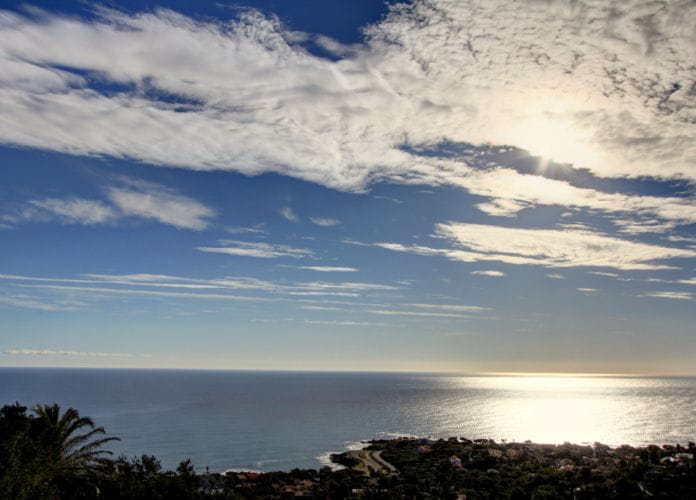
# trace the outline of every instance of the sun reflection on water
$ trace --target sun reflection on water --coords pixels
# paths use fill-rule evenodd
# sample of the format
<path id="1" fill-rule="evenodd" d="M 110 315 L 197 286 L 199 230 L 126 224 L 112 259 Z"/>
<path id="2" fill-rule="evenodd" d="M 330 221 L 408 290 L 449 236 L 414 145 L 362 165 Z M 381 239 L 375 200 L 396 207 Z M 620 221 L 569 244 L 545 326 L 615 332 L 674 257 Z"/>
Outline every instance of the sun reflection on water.
<path id="1" fill-rule="evenodd" d="M 444 427 L 454 427 L 462 435 L 519 441 L 529 440 L 548 443 L 561 443 L 567 441 L 577 443 L 591 443 L 597 441 L 615 445 L 626 443 L 636 444 L 649 442 L 656 434 L 668 440 L 672 430 L 669 417 L 671 401 L 665 399 L 660 389 L 662 382 L 658 379 L 604 376 L 578 376 L 534 375 L 530 376 L 505 376 L 449 377 L 446 382 L 453 394 L 460 394 L 466 397 L 452 397 L 446 408 L 440 408 L 439 419 Z M 472 426 L 472 419 L 479 421 Z"/>

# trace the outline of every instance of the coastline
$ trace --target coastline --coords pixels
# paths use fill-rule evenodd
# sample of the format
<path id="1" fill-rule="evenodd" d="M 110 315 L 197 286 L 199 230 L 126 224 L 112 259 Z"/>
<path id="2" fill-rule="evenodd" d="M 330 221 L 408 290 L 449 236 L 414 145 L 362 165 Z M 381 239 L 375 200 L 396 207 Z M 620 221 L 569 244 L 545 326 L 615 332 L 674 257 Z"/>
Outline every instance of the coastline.
<path id="1" fill-rule="evenodd" d="M 366 441 L 363 449 L 354 449 L 331 455 L 331 460 L 343 468 L 297 469 L 287 472 L 256 473 L 251 471 L 231 472 L 224 475 L 211 474 L 200 476 L 210 491 L 224 491 L 228 488 L 246 493 L 250 499 L 261 492 L 265 495 L 321 496 L 329 483 L 336 489 L 328 497 L 355 498 L 382 496 L 450 497 L 462 499 L 518 496 L 522 498 L 638 498 L 649 497 L 696 498 L 696 446 L 694 442 L 643 446 L 636 447 L 625 445 L 613 447 L 599 443 L 587 444 L 550 444 L 526 442 L 497 442 L 491 439 L 471 439 L 455 437 L 444 439 L 417 438 L 410 436 Z"/>

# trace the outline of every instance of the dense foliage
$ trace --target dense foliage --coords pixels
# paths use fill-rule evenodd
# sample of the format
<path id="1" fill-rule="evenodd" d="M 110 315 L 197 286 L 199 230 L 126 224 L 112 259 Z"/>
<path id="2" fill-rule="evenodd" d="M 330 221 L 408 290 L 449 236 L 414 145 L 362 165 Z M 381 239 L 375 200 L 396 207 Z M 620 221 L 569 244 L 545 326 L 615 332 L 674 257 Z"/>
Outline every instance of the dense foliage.
<path id="1" fill-rule="evenodd" d="M 591 446 L 511 443 L 453 438 L 447 440 L 401 439 L 372 441 L 365 450 L 337 455 L 333 460 L 349 468 L 335 471 L 328 468 L 265 473 L 245 472 L 198 474 L 189 460 L 182 462 L 175 471 L 165 471 L 154 456 L 110 458 L 102 446 L 115 438 L 104 437 L 105 431 L 73 409 L 61 413 L 59 406 L 37 406 L 31 411 L 16 403 L 0 408 L 0 499 L 192 499 L 225 498 L 233 499 L 310 497 L 333 499 L 351 498 L 386 499 L 446 498 L 455 499 L 531 499 L 556 498 L 579 499 L 608 498 L 696 498 L 696 467 L 694 463 L 695 444 L 612 448 L 596 443 Z"/>

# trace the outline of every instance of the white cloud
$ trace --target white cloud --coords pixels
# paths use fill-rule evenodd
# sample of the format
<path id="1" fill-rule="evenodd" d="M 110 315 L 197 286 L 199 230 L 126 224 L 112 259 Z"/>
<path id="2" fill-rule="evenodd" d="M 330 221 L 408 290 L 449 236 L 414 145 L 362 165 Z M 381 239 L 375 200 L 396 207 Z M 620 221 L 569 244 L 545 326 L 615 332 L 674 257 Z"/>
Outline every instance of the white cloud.
<path id="1" fill-rule="evenodd" d="M 340 311 L 344 310 L 342 308 L 327 306 L 313 306 L 309 305 L 311 306 L 301 306 L 300 309 L 314 311 Z"/>
<path id="2" fill-rule="evenodd" d="M 488 214 L 493 216 L 512 217 L 516 216 L 518 212 L 531 205 L 511 199 L 504 199 L 500 198 L 484 203 L 480 203 L 476 205 L 478 209 Z"/>
<path id="3" fill-rule="evenodd" d="M 280 215 L 286 219 L 287 220 L 294 223 L 298 223 L 301 221 L 300 220 L 296 213 L 289 207 L 284 207 L 279 210 Z"/>
<path id="4" fill-rule="evenodd" d="M 335 226 L 340 224 L 340 220 L 333 218 L 311 217 L 310 216 L 310 220 L 313 224 L 324 227 L 330 227 Z"/>
<path id="5" fill-rule="evenodd" d="M 618 274 L 614 273 L 599 271 L 592 271 L 588 273 L 591 274 L 601 276 L 614 278 L 618 278 L 619 276 Z"/>
<path id="6" fill-rule="evenodd" d="M 396 325 L 387 323 L 375 322 L 354 321 L 346 320 L 305 320 L 304 323 L 309 324 L 316 325 L 339 326 L 351 326 L 360 327 L 369 326 L 392 327 L 397 327 L 401 325 Z"/>
<path id="7" fill-rule="evenodd" d="M 316 281 L 318 282 L 303 282 L 301 286 L 311 290 L 344 290 L 367 291 L 399 290 L 401 287 L 390 285 L 374 283 L 352 282 L 347 282 L 335 283 Z"/>
<path id="8" fill-rule="evenodd" d="M 577 288 L 577 290 L 583 293 L 588 294 L 592 294 L 598 292 L 598 289 L 594 288 L 593 288 L 579 287 L 581 288 Z"/>
<path id="9" fill-rule="evenodd" d="M 36 288 L 82 294 L 94 295 L 95 294 L 105 294 L 156 297 L 171 298 L 198 299 L 204 300 L 259 301 L 266 301 L 271 299 L 261 297 L 245 296 L 226 294 L 222 294 L 183 292 L 176 292 L 153 290 L 117 289 L 118 288 L 96 287 L 73 286 L 67 285 L 21 285 L 30 288 Z"/>
<path id="10" fill-rule="evenodd" d="M 23 207 L 11 213 L 4 214 L 1 219 L 11 224 L 17 224 L 23 222 L 49 222 L 55 220 L 65 224 L 73 224 L 92 225 L 103 224 L 115 220 L 118 216 L 115 210 L 101 201 L 79 198 L 68 198 L 64 199 L 54 198 L 48 198 L 39 200 L 31 200 Z"/>
<path id="11" fill-rule="evenodd" d="M 126 216 L 134 216 L 151 219 L 180 228 L 198 230 L 205 229 L 209 224 L 209 219 L 215 216 L 215 211 L 199 202 L 187 197 L 180 195 L 165 187 L 149 183 L 129 181 L 125 187 L 113 187 L 107 190 L 108 196 L 114 205 Z"/>
<path id="12" fill-rule="evenodd" d="M 452 242 L 455 246 L 451 248 L 433 248 L 420 245 L 406 245 L 395 243 L 376 243 L 375 245 L 389 250 L 427 255 L 442 255 L 454 260 L 467 262 L 496 261 L 512 264 L 563 268 L 568 267 L 604 267 L 625 270 L 644 270 L 667 269 L 672 267 L 655 261 L 677 258 L 696 258 L 696 251 L 636 242 L 589 231 L 511 228 L 487 225 L 456 223 L 455 222 L 436 224 L 436 236 Z"/>
<path id="13" fill-rule="evenodd" d="M 372 299 L 378 294 L 384 292 L 393 297 L 402 287 L 388 284 L 359 282 L 275 282 L 246 277 L 195 278 L 141 273 L 120 275 L 98 274 L 87 274 L 80 278 L 62 278 L 10 275 L 0 275 L 0 280 L 7 282 L 6 286 L 41 292 L 46 297 L 59 297 L 51 300 L 41 300 L 25 295 L 14 295 L 11 300 L 0 300 L 15 307 L 26 307 L 50 311 L 73 310 L 90 303 L 112 300 L 162 299 L 244 303 L 255 302 L 292 304 L 303 310 L 319 312 L 348 314 L 360 321 L 349 320 L 357 325 L 368 315 L 398 316 L 405 320 L 471 318 L 473 314 L 489 311 L 488 307 L 460 304 L 404 303 L 400 300 L 389 299 L 386 303 Z M 357 301 L 352 299 L 370 295 L 374 297 L 369 300 Z M 248 292 L 249 294 L 229 293 L 234 290 Z M 217 288 L 214 294 L 206 288 Z M 337 297 L 329 299 L 323 297 Z"/>
<path id="14" fill-rule="evenodd" d="M 221 240 L 220 244 L 226 245 L 219 247 L 196 247 L 200 251 L 210 253 L 218 253 L 228 255 L 270 259 L 268 258 L 290 257 L 298 259 L 314 256 L 314 254 L 311 250 L 283 245 L 258 242 L 249 242 L 233 240 Z"/>
<path id="15" fill-rule="evenodd" d="M 430 147 L 443 141 L 514 145 L 554 160 L 573 163 L 603 177 L 655 177 L 696 179 L 696 157 L 692 54 L 696 42 L 692 20 L 696 7 L 692 2 L 653 3 L 637 0 L 610 4 L 585 0 L 559 0 L 553 4 L 492 1 L 415 0 L 411 5 L 394 5 L 388 17 L 366 29 L 363 44 L 347 47 L 323 37 L 315 39 L 325 48 L 343 56 L 335 61 L 314 56 L 299 45 L 297 34 L 284 29 L 279 22 L 248 10 L 237 23 L 201 22 L 164 10 L 130 16 L 102 8 L 99 19 L 82 20 L 46 14 L 21 15 L 7 11 L 0 18 L 0 107 L 0 142 L 77 154 L 122 156 L 147 163 L 205 170 L 231 170 L 251 175 L 272 171 L 344 190 L 362 190 L 373 181 L 456 185 L 492 199 L 477 206 L 491 215 L 511 216 L 529 204 L 552 204 L 638 214 L 616 220 L 626 232 L 659 231 L 696 220 L 693 199 L 627 196 L 571 187 L 568 183 L 496 169 L 482 171 L 471 169 L 465 163 L 415 155 L 401 146 Z M 97 75 L 100 81 L 123 86 L 121 93 L 101 94 L 86 75 Z M 129 207 L 156 219 L 161 212 L 139 200 L 128 199 Z M 179 103 L 167 102 L 158 95 L 177 95 Z M 196 219 L 183 221 L 184 227 L 201 226 Z"/>
<path id="16" fill-rule="evenodd" d="M 300 269 L 310 270 L 320 272 L 355 272 L 360 271 L 356 268 L 351 267 L 329 266 L 299 266 Z"/>
<path id="17" fill-rule="evenodd" d="M 659 291 L 657 292 L 653 292 L 645 293 L 640 296 L 645 297 L 669 299 L 688 301 L 696 300 L 696 295 L 688 292 L 672 291 Z"/>
<path id="18" fill-rule="evenodd" d="M 81 278 L 66 278 L 38 277 L 0 274 L 0 280 L 18 283 L 39 281 L 40 285 L 20 285 L 20 286 L 73 293 L 101 292 L 107 294 L 126 294 L 124 295 L 182 298 L 193 298 L 215 300 L 290 300 L 285 298 L 232 295 L 220 292 L 232 290 L 242 290 L 297 297 L 331 296 L 346 297 L 358 297 L 364 293 L 399 290 L 398 286 L 376 283 L 354 282 L 325 282 L 321 281 L 301 282 L 276 282 L 247 277 L 228 277 L 203 279 L 151 274 L 110 275 L 100 274 L 86 274 Z M 73 302 L 60 302 L 60 307 L 75 306 Z M 199 293 L 209 289 L 218 289 L 217 293 Z M 165 291 L 156 289 L 183 289 L 184 291 Z M 105 288 L 104 285 L 118 285 L 118 288 Z M 153 288 L 156 290 L 143 290 L 143 288 Z M 20 308 L 21 303 L 12 303 Z M 52 304 L 44 307 L 58 307 Z M 62 283 L 68 285 L 58 285 L 54 283 Z M 370 306 L 377 305 L 371 302 Z M 25 307 L 33 304 L 27 303 Z"/>
<path id="19" fill-rule="evenodd" d="M 244 234 L 248 233 L 255 234 L 264 234 L 267 232 L 262 229 L 262 225 L 256 225 L 251 227 L 239 226 L 229 226 L 225 228 L 225 232 L 226 231 L 231 234 Z"/>
<path id="20" fill-rule="evenodd" d="M 206 228 L 209 224 L 209 219 L 215 216 L 215 211 L 199 202 L 179 194 L 168 188 L 157 184 L 125 178 L 121 178 L 119 184 L 106 189 L 106 193 L 111 205 L 99 200 L 76 198 L 51 198 L 29 201 L 22 207 L 14 212 L 2 215 L 2 220 L 14 224 L 22 222 L 48 222 L 55 220 L 67 224 L 97 225 L 113 222 L 125 217 L 137 217 L 156 220 L 162 223 L 181 228 L 199 230 Z"/>
<path id="21" fill-rule="evenodd" d="M 379 315 L 396 316 L 426 317 L 443 318 L 469 318 L 471 316 L 457 313 L 443 312 L 418 311 L 390 310 L 379 309 L 366 310 L 366 312 Z"/>
<path id="22" fill-rule="evenodd" d="M 565 279 L 565 276 L 561 274 L 557 273 L 550 273 L 546 274 L 546 277 L 553 279 Z"/>
<path id="23" fill-rule="evenodd" d="M 35 297 L 24 295 L 14 295 L 10 296 L 0 296 L 0 304 L 5 304 L 19 308 L 43 311 L 52 312 L 71 312 L 79 310 L 79 304 L 69 301 L 47 302 Z"/>
<path id="24" fill-rule="evenodd" d="M 441 304 L 410 303 L 406 304 L 403 306 L 410 307 L 430 309 L 437 309 L 449 311 L 472 312 L 479 312 L 483 311 L 490 310 L 489 308 L 479 306 L 463 305 Z"/>
<path id="25" fill-rule="evenodd" d="M 613 216 L 613 222 L 623 232 L 631 234 L 667 231 L 680 224 L 696 223 L 696 206 L 693 197 L 667 197 L 628 195 L 619 193 L 609 193 L 587 188 L 576 187 L 567 182 L 548 178 L 538 175 L 522 174 L 512 169 L 499 167 L 482 170 L 455 169 L 451 167 L 450 182 L 463 188 L 474 194 L 494 198 L 490 201 L 476 206 L 490 215 L 513 217 L 524 208 L 536 205 L 548 205 L 600 211 Z"/>
<path id="26" fill-rule="evenodd" d="M 112 220 L 115 216 L 114 210 L 100 201 L 96 200 L 74 199 L 54 199 L 36 200 L 29 202 L 33 206 L 47 211 L 57 216 L 62 220 L 68 223 L 93 224 L 100 224 Z"/>
<path id="27" fill-rule="evenodd" d="M 677 235 L 670 235 L 665 238 L 666 240 L 673 242 L 674 242 L 696 243 L 696 237 L 688 237 Z"/>
<path id="28" fill-rule="evenodd" d="M 473 275 L 478 275 L 492 277 L 501 277 L 505 276 L 505 273 L 500 271 L 492 270 L 479 270 L 469 273 Z"/>
<path id="29" fill-rule="evenodd" d="M 87 351 L 59 350 L 43 349 L 7 349 L 1 352 L 6 355 L 29 356 L 61 356 L 94 357 L 140 357 L 149 358 L 153 356 L 148 354 L 116 353 L 95 352 Z"/>

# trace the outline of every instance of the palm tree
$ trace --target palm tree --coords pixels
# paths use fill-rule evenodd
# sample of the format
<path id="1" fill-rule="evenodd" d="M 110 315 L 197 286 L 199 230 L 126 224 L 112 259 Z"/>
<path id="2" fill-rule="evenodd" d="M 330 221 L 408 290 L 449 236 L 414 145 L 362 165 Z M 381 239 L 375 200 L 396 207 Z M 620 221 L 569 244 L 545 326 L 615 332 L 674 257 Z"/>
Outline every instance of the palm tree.
<path id="1" fill-rule="evenodd" d="M 111 451 L 99 449 L 108 442 L 119 440 L 115 437 L 96 438 L 105 434 L 104 427 L 96 427 L 92 419 L 80 416 L 78 411 L 72 408 L 67 409 L 61 416 L 59 404 L 52 405 L 36 405 L 33 409 L 36 415 L 36 422 L 48 454 L 49 459 L 56 468 L 55 472 L 59 475 L 66 475 L 74 478 L 92 475 L 105 462 L 104 455 L 111 455 Z M 77 433 L 84 428 L 89 428 L 87 432 Z"/>

